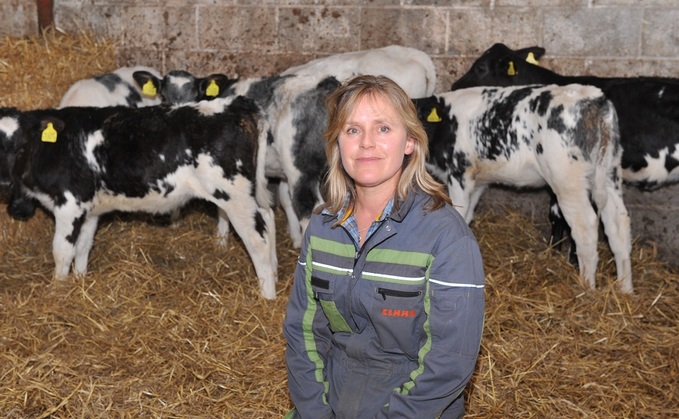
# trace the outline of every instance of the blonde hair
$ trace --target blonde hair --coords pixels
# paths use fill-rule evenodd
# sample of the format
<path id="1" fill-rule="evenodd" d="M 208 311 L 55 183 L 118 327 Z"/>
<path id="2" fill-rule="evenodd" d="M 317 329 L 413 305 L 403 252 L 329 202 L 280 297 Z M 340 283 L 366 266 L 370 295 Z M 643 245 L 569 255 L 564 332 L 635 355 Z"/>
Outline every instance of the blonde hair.
<path id="1" fill-rule="evenodd" d="M 356 197 L 355 181 L 346 173 L 341 161 L 338 142 L 338 138 L 353 109 L 363 97 L 380 97 L 389 102 L 401 119 L 406 129 L 407 136 L 413 140 L 414 148 L 412 154 L 404 156 L 402 173 L 396 190 L 394 203 L 396 207 L 407 198 L 408 194 L 416 185 L 433 198 L 429 209 L 436 209 L 451 201 L 444 189 L 444 185 L 434 179 L 426 170 L 426 162 L 428 155 L 428 138 L 412 101 L 399 85 L 385 76 L 361 75 L 346 81 L 326 99 L 328 114 L 328 127 L 324 135 L 327 141 L 325 150 L 329 169 L 325 182 L 326 192 L 325 203 L 322 207 L 333 213 L 338 213 L 349 196 L 349 210 L 353 210 Z"/>

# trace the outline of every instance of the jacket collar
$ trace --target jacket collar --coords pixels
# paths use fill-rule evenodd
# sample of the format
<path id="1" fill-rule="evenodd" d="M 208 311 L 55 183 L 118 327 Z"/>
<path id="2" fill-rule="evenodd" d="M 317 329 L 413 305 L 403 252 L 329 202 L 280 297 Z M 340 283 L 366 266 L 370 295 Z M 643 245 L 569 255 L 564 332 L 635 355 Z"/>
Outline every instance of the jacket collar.
<path id="1" fill-rule="evenodd" d="M 399 205 L 395 205 L 389 217 L 396 222 L 402 222 L 406 215 L 410 212 L 414 205 L 416 201 L 421 201 L 425 195 L 421 189 L 417 186 L 413 186 L 409 191 L 407 198 L 399 203 Z"/>
<path id="2" fill-rule="evenodd" d="M 429 197 L 423 192 L 419 186 L 413 185 L 410 190 L 406 199 L 406 200 L 400 202 L 399 205 L 395 205 L 388 217 L 389 218 L 396 222 L 402 222 L 403 220 L 417 202 L 423 201 Z M 326 219 L 325 222 L 338 219 L 344 212 L 344 208 L 338 212 L 340 213 L 330 213 L 327 209 L 323 209 L 321 213 Z"/>

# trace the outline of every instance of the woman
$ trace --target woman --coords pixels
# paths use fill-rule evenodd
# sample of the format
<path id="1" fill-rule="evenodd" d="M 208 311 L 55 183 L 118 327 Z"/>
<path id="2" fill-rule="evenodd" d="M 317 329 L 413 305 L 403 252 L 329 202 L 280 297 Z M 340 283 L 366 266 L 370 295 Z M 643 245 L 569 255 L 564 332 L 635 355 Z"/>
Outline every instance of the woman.
<path id="1" fill-rule="evenodd" d="M 284 323 L 289 392 L 295 407 L 286 417 L 297 418 L 445 418 L 462 417 L 464 410 L 463 391 L 473 373 L 480 345 L 484 316 L 484 274 L 478 245 L 466 223 L 453 207 L 441 184 L 435 181 L 425 170 L 428 141 L 412 102 L 400 87 L 388 78 L 380 76 L 359 76 L 345 83 L 328 98 L 329 124 L 326 134 L 329 169 L 327 180 L 327 202 L 316 211 L 307 227 Z"/>

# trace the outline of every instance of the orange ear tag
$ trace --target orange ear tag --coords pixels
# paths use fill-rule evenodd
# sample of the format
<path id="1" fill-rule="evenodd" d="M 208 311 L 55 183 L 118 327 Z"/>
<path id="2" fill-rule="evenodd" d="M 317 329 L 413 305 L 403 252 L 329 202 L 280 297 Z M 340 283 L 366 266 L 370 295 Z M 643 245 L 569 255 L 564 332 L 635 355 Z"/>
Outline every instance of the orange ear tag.
<path id="1" fill-rule="evenodd" d="M 517 73 L 514 67 L 514 65 L 513 61 L 510 61 L 509 63 L 509 67 L 507 73 L 509 76 L 513 76 L 517 75 Z"/>
<path id="2" fill-rule="evenodd" d="M 57 132 L 54 128 L 52 123 L 47 123 L 47 125 L 45 129 L 44 129 L 42 133 L 41 140 L 42 142 L 55 143 L 57 140 Z"/>
<path id="3" fill-rule="evenodd" d="M 219 94 L 219 87 L 215 81 L 216 80 L 211 80 L 206 90 L 206 96 L 211 97 L 217 97 Z"/>
<path id="4" fill-rule="evenodd" d="M 142 93 L 148 96 L 154 96 L 157 94 L 157 90 L 155 86 L 151 80 L 149 80 L 143 85 L 142 89 Z"/>
<path id="5" fill-rule="evenodd" d="M 433 122 L 433 123 L 437 122 L 441 122 L 442 120 L 438 115 L 436 109 L 437 108 L 432 108 L 431 112 L 430 113 L 426 118 L 427 122 Z"/>

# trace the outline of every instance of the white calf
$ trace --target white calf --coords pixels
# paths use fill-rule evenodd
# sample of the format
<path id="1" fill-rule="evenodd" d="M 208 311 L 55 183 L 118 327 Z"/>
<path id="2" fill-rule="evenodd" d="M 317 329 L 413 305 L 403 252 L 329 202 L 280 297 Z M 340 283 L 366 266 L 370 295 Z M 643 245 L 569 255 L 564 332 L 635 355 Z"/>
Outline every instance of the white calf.
<path id="1" fill-rule="evenodd" d="M 70 107 L 96 107 L 119 106 L 138 107 L 151 106 L 160 104 L 161 100 L 156 90 L 148 90 L 138 84 L 133 76 L 136 71 L 144 71 L 159 77 L 158 72 L 152 68 L 141 66 L 136 67 L 122 67 L 110 73 L 103 74 L 90 78 L 77 81 L 69 88 L 60 101 L 59 108 Z"/>

